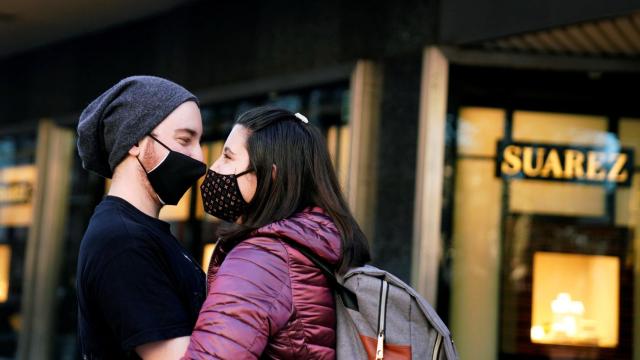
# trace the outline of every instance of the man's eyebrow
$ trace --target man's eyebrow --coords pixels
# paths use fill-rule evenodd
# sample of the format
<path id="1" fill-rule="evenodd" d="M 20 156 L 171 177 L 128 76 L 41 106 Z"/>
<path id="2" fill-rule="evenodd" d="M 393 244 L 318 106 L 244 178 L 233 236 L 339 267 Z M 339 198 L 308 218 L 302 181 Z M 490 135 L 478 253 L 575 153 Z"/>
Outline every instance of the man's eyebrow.
<path id="1" fill-rule="evenodd" d="M 176 129 L 174 133 L 185 132 L 194 137 L 197 135 L 197 131 L 193 130 L 195 129 L 186 128 L 182 128 L 180 129 Z"/>

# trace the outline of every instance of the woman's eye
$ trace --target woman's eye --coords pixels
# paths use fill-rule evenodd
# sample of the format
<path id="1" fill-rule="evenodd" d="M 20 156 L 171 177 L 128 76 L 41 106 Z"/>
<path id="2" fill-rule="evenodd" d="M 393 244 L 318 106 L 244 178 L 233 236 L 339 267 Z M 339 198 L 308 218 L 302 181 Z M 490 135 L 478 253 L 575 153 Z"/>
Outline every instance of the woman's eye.
<path id="1" fill-rule="evenodd" d="M 227 154 L 223 154 L 223 157 L 226 159 L 231 159 Z"/>

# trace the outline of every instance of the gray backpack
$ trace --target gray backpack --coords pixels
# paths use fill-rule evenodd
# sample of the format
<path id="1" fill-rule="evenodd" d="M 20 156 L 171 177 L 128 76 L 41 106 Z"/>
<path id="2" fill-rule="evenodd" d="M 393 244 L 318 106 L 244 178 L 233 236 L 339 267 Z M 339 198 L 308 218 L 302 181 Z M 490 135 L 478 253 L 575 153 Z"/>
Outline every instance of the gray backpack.
<path id="1" fill-rule="evenodd" d="M 339 293 L 344 290 L 337 291 L 336 303 L 337 311 L 337 359 L 375 359 L 396 360 L 404 359 L 453 360 L 458 358 L 449 330 L 426 300 L 413 289 L 392 274 L 369 265 L 349 270 L 341 280 L 341 284 L 357 296 L 357 308 L 350 307 L 349 300 L 344 301 L 345 296 Z"/>
<path id="2" fill-rule="evenodd" d="M 301 252 L 323 271 L 332 284 L 336 294 L 337 338 L 337 360 L 408 360 L 412 359 L 443 360 L 457 360 L 458 356 L 448 329 L 431 306 L 412 288 L 390 273 L 369 265 L 351 269 L 343 277 L 337 277 L 328 265 L 314 254 L 291 241 L 292 246 Z"/>

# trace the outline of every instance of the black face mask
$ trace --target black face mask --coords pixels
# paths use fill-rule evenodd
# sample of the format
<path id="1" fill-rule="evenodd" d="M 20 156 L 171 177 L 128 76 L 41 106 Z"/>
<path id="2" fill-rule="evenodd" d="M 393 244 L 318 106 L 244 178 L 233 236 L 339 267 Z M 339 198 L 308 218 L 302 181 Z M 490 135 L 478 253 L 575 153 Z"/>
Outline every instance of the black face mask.
<path id="1" fill-rule="evenodd" d="M 205 178 L 201 186 L 201 194 L 205 211 L 211 215 L 228 222 L 234 222 L 242 215 L 248 204 L 243 198 L 238 185 L 237 178 L 252 171 L 251 169 L 237 174 L 222 175 L 212 170 L 208 170 Z"/>
<path id="2" fill-rule="evenodd" d="M 162 203 L 166 205 L 176 205 L 188 189 L 201 177 L 206 173 L 207 168 L 206 164 L 181 153 L 172 150 L 153 136 L 148 135 L 153 139 L 167 149 L 169 153 L 165 159 L 148 173 L 138 158 L 138 160 L 147 174 L 148 180 Z"/>

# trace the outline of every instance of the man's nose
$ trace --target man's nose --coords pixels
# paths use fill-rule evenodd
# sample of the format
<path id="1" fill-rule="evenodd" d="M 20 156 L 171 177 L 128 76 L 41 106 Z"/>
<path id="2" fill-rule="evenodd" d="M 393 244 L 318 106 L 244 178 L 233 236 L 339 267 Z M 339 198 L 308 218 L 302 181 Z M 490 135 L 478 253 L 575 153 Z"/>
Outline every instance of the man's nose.
<path id="1" fill-rule="evenodd" d="M 204 160 L 203 151 L 201 146 L 197 146 L 197 148 L 191 157 L 201 162 L 205 161 Z"/>

